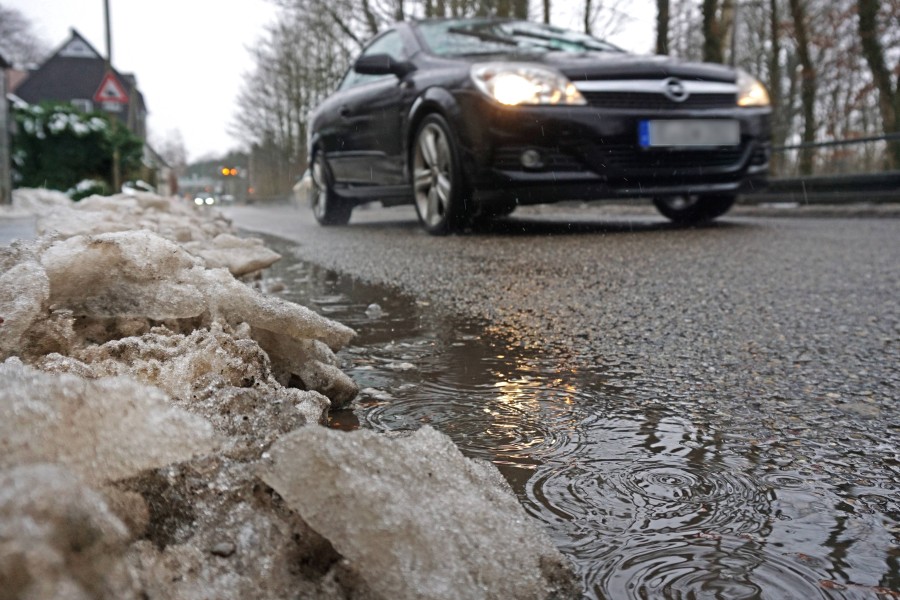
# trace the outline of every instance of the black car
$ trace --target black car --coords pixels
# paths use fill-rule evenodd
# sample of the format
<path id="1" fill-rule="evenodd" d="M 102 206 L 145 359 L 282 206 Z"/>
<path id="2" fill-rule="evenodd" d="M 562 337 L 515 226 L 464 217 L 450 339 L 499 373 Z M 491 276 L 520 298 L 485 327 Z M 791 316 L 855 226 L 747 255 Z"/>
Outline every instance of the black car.
<path id="1" fill-rule="evenodd" d="M 667 57 L 633 55 L 593 37 L 547 25 L 515 20 L 467 19 L 402 22 L 381 34 L 368 45 L 333 93 L 310 116 L 311 207 L 321 225 L 347 224 L 354 206 L 377 199 L 388 206 L 414 202 L 425 230 L 436 235 L 456 230 L 480 218 L 509 214 L 519 205 L 575 200 L 648 197 L 667 218 L 686 223 L 712 219 L 728 211 L 740 191 L 764 186 L 770 154 L 770 110 L 767 90 L 755 79 L 742 71 L 715 64 L 681 62 Z"/>

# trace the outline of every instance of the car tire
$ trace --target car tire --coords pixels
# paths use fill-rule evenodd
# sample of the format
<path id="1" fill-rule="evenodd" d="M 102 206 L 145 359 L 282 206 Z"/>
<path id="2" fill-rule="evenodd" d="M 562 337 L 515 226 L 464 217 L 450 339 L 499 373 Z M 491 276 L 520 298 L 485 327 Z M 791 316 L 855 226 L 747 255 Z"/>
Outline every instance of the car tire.
<path id="1" fill-rule="evenodd" d="M 332 175 L 322 153 L 315 153 L 311 174 L 312 184 L 309 191 L 310 206 L 317 221 L 320 225 L 327 226 L 345 225 L 349 222 L 353 208 L 352 204 L 338 195 L 334 190 Z"/>
<path id="2" fill-rule="evenodd" d="M 734 204 L 736 200 L 736 195 L 727 194 L 725 195 L 682 195 L 657 197 L 653 199 L 654 204 L 658 211 L 673 222 L 679 224 L 691 224 L 700 223 L 712 220 L 726 213 Z"/>
<path id="3" fill-rule="evenodd" d="M 412 182 L 415 205 L 420 222 L 425 230 L 432 235 L 444 235 L 458 230 L 466 225 L 469 215 L 470 194 L 462 168 L 457 145 L 446 120 L 440 114 L 434 113 L 425 117 L 418 127 L 410 154 Z"/>

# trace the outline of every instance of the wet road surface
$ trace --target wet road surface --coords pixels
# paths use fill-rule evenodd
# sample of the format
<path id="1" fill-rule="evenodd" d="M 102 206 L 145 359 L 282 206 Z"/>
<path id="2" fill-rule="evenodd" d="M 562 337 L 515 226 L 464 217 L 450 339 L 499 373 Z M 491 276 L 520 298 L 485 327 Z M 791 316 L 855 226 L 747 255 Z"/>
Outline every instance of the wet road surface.
<path id="1" fill-rule="evenodd" d="M 322 229 L 313 224 L 308 211 L 284 207 L 229 209 L 237 227 L 279 235 L 294 241 L 277 248 L 287 255 L 276 271 L 290 295 L 356 328 L 362 335 L 344 356 L 349 371 L 364 389 L 353 414 L 336 415 L 335 426 L 404 429 L 428 422 L 452 436 L 467 454 L 498 463 L 531 514 L 544 522 L 559 547 L 571 558 L 591 598 L 894 598 L 900 588 L 900 391 L 900 219 L 780 219 L 739 216 L 700 229 L 675 229 L 645 211 L 629 216 L 576 207 L 549 207 L 517 215 L 487 230 L 441 239 L 421 233 L 409 209 L 359 211 L 349 228 Z M 373 301 L 382 309 L 365 312 Z"/>

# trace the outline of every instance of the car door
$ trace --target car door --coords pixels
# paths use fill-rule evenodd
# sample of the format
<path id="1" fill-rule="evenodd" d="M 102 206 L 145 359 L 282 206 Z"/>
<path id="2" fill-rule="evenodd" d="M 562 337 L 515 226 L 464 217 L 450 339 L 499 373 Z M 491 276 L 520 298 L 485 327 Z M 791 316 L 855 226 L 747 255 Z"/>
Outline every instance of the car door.
<path id="1" fill-rule="evenodd" d="M 401 137 L 403 112 L 401 108 L 404 87 L 399 78 L 393 75 L 376 76 L 357 73 L 351 69 L 341 84 L 341 92 L 335 99 L 337 105 L 332 108 L 340 125 L 333 130 L 337 133 L 327 146 L 326 151 L 336 185 L 398 185 L 403 183 L 402 141 Z M 392 30 L 379 37 L 366 48 L 362 55 L 387 54 L 398 61 L 406 60 L 407 53 L 400 35 Z"/>

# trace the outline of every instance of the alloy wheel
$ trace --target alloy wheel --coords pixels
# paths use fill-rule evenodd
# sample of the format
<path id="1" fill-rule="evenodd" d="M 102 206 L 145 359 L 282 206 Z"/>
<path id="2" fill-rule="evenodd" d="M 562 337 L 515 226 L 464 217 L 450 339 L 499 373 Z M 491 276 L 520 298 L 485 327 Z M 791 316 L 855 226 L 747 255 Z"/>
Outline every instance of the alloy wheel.
<path id="1" fill-rule="evenodd" d="M 441 227 L 448 217 L 453 193 L 453 158 L 449 140 L 445 131 L 438 125 L 432 122 L 425 125 L 420 131 L 415 148 L 413 168 L 415 200 L 420 217 L 428 228 Z"/>

